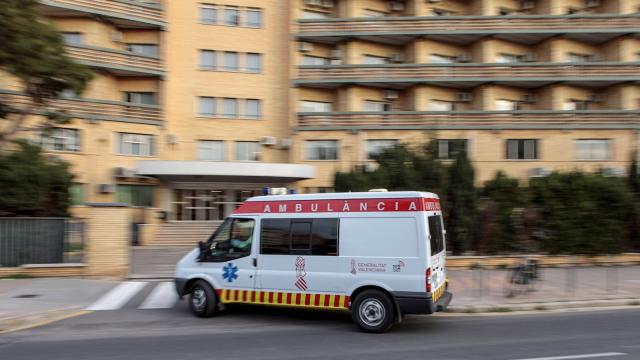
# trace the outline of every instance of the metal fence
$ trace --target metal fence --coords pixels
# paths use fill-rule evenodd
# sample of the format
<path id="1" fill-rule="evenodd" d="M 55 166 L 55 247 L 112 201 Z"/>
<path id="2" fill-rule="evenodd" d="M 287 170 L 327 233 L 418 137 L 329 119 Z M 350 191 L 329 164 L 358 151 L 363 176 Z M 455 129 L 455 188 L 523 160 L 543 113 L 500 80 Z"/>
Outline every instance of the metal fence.
<path id="1" fill-rule="evenodd" d="M 67 218 L 0 218 L 0 267 L 14 267 L 29 264 L 44 264 L 79 263 L 83 261 L 83 257 L 85 241 L 85 224 L 82 220 Z"/>

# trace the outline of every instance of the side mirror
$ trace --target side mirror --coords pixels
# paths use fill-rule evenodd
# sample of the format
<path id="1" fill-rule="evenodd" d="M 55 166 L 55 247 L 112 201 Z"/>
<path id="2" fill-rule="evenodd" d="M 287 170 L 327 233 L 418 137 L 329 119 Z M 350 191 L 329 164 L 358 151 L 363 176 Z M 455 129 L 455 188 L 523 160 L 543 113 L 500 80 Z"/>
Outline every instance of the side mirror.
<path id="1" fill-rule="evenodd" d="M 201 241 L 199 241 L 198 244 L 199 251 L 199 255 L 198 260 L 200 261 L 204 261 L 210 253 L 210 251 L 205 242 Z"/>

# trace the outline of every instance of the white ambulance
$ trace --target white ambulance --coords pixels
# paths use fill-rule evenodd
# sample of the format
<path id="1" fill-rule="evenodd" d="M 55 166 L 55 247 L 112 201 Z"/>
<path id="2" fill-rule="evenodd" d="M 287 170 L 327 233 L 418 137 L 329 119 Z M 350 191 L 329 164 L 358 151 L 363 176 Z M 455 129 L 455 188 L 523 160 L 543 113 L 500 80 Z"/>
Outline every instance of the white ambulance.
<path id="1" fill-rule="evenodd" d="M 218 228 L 208 241 L 189 253 L 177 264 L 175 276 L 176 288 L 180 297 L 188 295 L 191 310 L 199 317 L 210 317 L 227 304 L 240 303 L 350 310 L 354 321 L 361 330 L 368 332 L 385 332 L 405 314 L 429 314 L 445 309 L 453 297 L 447 290 L 445 263 L 445 244 L 441 210 L 438 196 L 432 193 L 414 192 L 367 192 L 297 195 L 260 196 L 247 200 Z"/>

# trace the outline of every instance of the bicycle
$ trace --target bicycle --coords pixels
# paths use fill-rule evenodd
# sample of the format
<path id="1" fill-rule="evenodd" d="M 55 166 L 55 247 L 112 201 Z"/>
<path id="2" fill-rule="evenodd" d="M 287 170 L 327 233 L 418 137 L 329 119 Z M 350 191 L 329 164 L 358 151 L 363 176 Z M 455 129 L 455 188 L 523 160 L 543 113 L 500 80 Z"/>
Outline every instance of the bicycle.
<path id="1" fill-rule="evenodd" d="M 504 296 L 510 298 L 522 293 L 535 291 L 536 282 L 540 280 L 539 271 L 539 266 L 537 260 L 524 258 L 521 263 L 509 270 L 504 288 Z"/>

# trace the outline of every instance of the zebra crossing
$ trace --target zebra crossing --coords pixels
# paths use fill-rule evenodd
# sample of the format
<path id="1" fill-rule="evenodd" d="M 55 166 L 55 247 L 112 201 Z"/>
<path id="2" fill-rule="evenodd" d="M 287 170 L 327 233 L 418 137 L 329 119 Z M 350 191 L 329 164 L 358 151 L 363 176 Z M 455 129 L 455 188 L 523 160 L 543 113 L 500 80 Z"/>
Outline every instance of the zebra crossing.
<path id="1" fill-rule="evenodd" d="M 172 281 L 161 282 L 127 281 L 121 283 L 113 288 L 85 309 L 92 311 L 100 311 L 117 310 L 134 306 L 138 309 L 169 309 L 174 307 L 178 301 L 178 296 Z M 141 296 L 145 298 L 140 302 L 136 300 Z"/>

